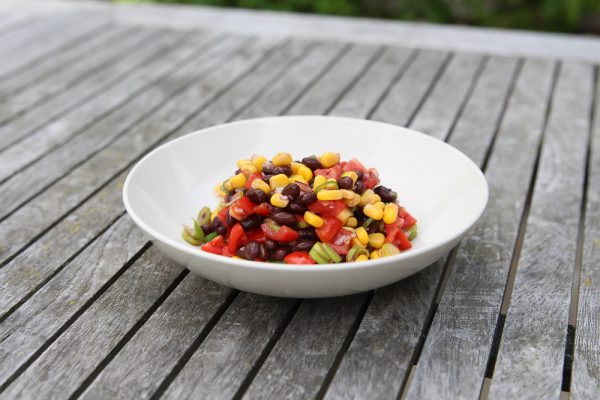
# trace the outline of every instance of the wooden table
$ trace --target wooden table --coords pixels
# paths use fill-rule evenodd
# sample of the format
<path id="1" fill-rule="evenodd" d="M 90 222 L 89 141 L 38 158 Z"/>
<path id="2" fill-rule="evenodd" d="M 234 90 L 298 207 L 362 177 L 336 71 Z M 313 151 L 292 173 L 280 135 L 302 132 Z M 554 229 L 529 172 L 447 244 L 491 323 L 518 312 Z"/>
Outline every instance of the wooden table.
<path id="1" fill-rule="evenodd" d="M 596 38 L 361 20 L 172 6 L 53 2 L 4 2 L 0 10 L 0 398 L 169 398 L 254 398 L 559 399 L 598 399 L 600 390 L 600 113 L 598 69 L 600 40 Z M 369 293 L 322 301 L 269 298 L 240 292 L 206 281 L 164 258 L 127 217 L 121 198 L 122 183 L 132 165 L 156 145 L 194 130 L 236 119 L 280 114 L 330 114 L 374 119 L 417 129 L 447 142 L 466 153 L 485 171 L 492 192 L 487 211 L 471 234 L 449 255 L 413 277 Z"/>

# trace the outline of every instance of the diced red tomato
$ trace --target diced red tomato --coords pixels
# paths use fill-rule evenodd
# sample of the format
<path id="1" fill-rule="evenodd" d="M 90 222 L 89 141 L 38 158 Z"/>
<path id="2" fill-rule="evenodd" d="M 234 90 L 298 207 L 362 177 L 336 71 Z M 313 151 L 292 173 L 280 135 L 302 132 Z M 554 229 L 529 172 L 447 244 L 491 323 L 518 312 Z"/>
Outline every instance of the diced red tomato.
<path id="1" fill-rule="evenodd" d="M 246 235 L 248 242 L 250 242 L 255 241 L 259 243 L 263 243 L 266 241 L 266 237 L 264 232 L 260 229 L 253 229 L 255 230 L 247 231 Z"/>
<path id="2" fill-rule="evenodd" d="M 234 252 L 233 254 L 229 251 L 228 246 L 223 246 L 222 251 L 222 255 L 227 257 L 231 257 L 236 254 Z"/>
<path id="3" fill-rule="evenodd" d="M 238 200 L 233 203 L 230 207 L 229 213 L 234 219 L 241 220 L 254 213 L 254 208 L 255 206 L 248 197 L 244 196 Z"/>
<path id="4" fill-rule="evenodd" d="M 227 242 L 227 246 L 230 254 L 236 254 L 236 250 L 244 243 L 247 242 L 247 238 L 242 227 L 238 222 L 232 228 Z"/>
<path id="5" fill-rule="evenodd" d="M 273 222 L 266 222 L 261 225 L 262 232 L 263 231 L 267 238 L 283 243 L 290 242 L 299 238 L 299 233 L 296 231 L 286 226 L 280 226 Z"/>
<path id="6" fill-rule="evenodd" d="M 343 255 L 347 254 L 351 246 L 352 237 L 356 237 L 354 233 L 350 231 L 345 229 L 341 229 L 331 241 L 329 244 L 338 254 Z"/>
<path id="7" fill-rule="evenodd" d="M 261 216 L 269 216 L 270 214 L 270 208 L 269 204 L 265 202 L 266 203 L 261 203 L 261 204 L 254 207 L 254 213 L 255 213 Z"/>
<path id="8" fill-rule="evenodd" d="M 393 227 L 387 235 L 385 241 L 386 242 L 394 244 L 399 250 L 403 251 L 408 249 L 412 247 L 412 243 L 408 239 L 403 230 L 396 227 Z"/>
<path id="9" fill-rule="evenodd" d="M 321 227 L 316 229 L 317 236 L 319 237 L 321 241 L 329 244 L 332 240 L 342 228 L 343 224 L 340 220 L 332 216 L 324 215 L 322 217 L 325 223 Z"/>
<path id="10" fill-rule="evenodd" d="M 219 235 L 209 242 L 205 244 L 201 247 L 202 250 L 215 254 L 222 255 L 223 253 L 223 249 L 225 242 L 223 236 Z"/>
<path id="11" fill-rule="evenodd" d="M 334 216 L 338 215 L 340 211 L 345 210 L 346 206 L 343 201 L 339 200 L 323 201 L 318 200 L 318 201 L 312 203 L 308 205 L 308 209 L 312 212 L 321 216 Z"/>
<path id="12" fill-rule="evenodd" d="M 222 222 L 225 227 L 228 227 L 227 220 L 227 218 L 226 218 L 229 212 L 229 207 L 225 207 L 225 208 L 218 212 L 217 216 L 221 222 Z"/>
<path id="13" fill-rule="evenodd" d="M 246 181 L 245 188 L 247 189 L 251 188 L 252 182 L 257 179 L 262 179 L 262 174 L 260 173 L 253 173 L 251 174 L 250 174 Z"/>
<path id="14" fill-rule="evenodd" d="M 287 255 L 284 259 L 285 263 L 290 264 L 315 264 L 315 261 L 310 257 L 309 253 L 305 252 L 297 251 L 298 252 L 293 252 Z"/>
<path id="15" fill-rule="evenodd" d="M 337 180 L 339 179 L 343 171 L 343 166 L 338 163 L 334 166 L 330 168 L 321 169 L 317 169 L 314 171 L 314 175 L 322 175 L 326 177 L 327 178 L 333 178 Z"/>
<path id="16" fill-rule="evenodd" d="M 379 184 L 379 180 L 377 171 L 374 169 L 370 169 L 364 172 L 363 171 L 363 176 L 362 181 L 368 189 L 372 189 Z"/>
<path id="17" fill-rule="evenodd" d="M 405 211 L 404 216 L 404 222 L 402 226 L 405 229 L 407 229 L 413 226 L 417 221 L 412 215 Z"/>
<path id="18" fill-rule="evenodd" d="M 360 172 L 365 172 L 367 169 L 363 165 L 363 164 L 359 162 L 356 158 L 353 158 L 345 164 L 343 168 L 343 172 L 351 171 Z"/>

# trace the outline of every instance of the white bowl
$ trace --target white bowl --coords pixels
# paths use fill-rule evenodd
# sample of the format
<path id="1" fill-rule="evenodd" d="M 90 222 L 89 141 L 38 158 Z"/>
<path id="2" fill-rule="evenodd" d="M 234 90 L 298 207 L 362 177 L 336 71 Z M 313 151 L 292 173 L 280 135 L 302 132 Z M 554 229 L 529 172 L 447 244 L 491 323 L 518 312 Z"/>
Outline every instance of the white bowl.
<path id="1" fill-rule="evenodd" d="M 488 199 L 488 188 L 484 175 L 470 159 L 450 145 L 421 133 L 401 127 L 371 121 L 345 118 L 316 116 L 293 116 L 264 118 L 235 122 L 201 130 L 164 144 L 143 158 L 131 171 L 124 185 L 123 196 L 126 209 L 137 225 L 147 233 L 156 246 L 170 258 L 208 279 L 240 290 L 267 295 L 289 297 L 326 297 L 352 294 L 384 286 L 416 273 L 431 264 L 458 244 L 483 213 Z M 395 256 L 365 262 L 318 265 L 292 265 L 256 262 L 214 255 L 187 244 L 180 237 L 182 223 L 188 223 L 202 206 L 215 207 L 220 199 L 214 193 L 214 186 L 234 173 L 236 160 L 250 157 L 254 153 L 269 157 L 280 151 L 288 151 L 296 158 L 329 151 L 340 152 L 344 161 L 356 156 L 365 166 L 378 168 L 382 185 L 397 191 L 400 202 L 418 219 L 419 232 L 412 249 Z"/>

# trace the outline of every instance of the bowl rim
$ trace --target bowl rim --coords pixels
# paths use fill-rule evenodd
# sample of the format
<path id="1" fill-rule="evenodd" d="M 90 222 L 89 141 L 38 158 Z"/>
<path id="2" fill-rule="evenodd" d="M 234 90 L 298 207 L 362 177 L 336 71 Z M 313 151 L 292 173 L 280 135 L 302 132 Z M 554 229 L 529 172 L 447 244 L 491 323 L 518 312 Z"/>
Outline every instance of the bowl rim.
<path id="1" fill-rule="evenodd" d="M 123 185 L 122 196 L 126 211 L 138 226 L 153 238 L 190 256 L 226 264 L 232 266 L 271 271 L 321 271 L 326 272 L 342 270 L 355 270 L 392 264 L 433 251 L 461 238 L 468 232 L 480 218 L 486 209 L 489 198 L 489 187 L 484 174 L 478 166 L 468 157 L 456 148 L 441 140 L 424 133 L 408 128 L 383 122 L 357 118 L 316 115 L 294 115 L 290 116 L 274 116 L 253 118 L 224 123 L 197 130 L 166 142 L 152 150 L 138 161 L 129 172 Z M 128 198 L 128 193 L 132 178 L 138 169 L 142 167 L 145 161 L 156 153 L 162 151 L 180 141 L 187 140 L 190 136 L 208 134 L 212 131 L 228 127 L 272 120 L 285 120 L 293 121 L 299 119 L 317 119 L 338 120 L 347 122 L 380 125 L 402 130 L 411 135 L 418 135 L 423 139 L 444 146 L 450 151 L 455 153 L 473 167 L 479 179 L 483 185 L 485 199 L 473 217 L 463 224 L 457 233 L 438 243 L 431 244 L 392 256 L 373 260 L 366 262 L 315 264 L 292 264 L 263 262 L 232 258 L 210 253 L 172 239 L 150 227 L 134 210 Z"/>

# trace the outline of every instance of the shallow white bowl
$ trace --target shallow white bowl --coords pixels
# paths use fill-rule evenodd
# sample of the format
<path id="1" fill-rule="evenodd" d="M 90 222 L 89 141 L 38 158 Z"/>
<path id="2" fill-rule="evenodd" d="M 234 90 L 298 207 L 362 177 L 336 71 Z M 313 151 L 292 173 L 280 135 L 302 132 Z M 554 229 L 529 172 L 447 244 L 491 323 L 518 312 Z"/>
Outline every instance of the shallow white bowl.
<path id="1" fill-rule="evenodd" d="M 476 165 L 462 153 L 445 143 L 421 133 L 392 125 L 357 119 L 315 116 L 292 116 L 255 119 L 226 124 L 198 131 L 172 141 L 154 150 L 140 161 L 128 175 L 123 191 L 125 207 L 135 222 L 167 256 L 206 278 L 237 289 L 266 295 L 290 297 L 326 297 L 352 294 L 384 286 L 418 272 L 441 257 L 456 245 L 483 213 L 488 199 L 488 187 L 484 176 Z M 377 168 L 383 185 L 397 191 L 401 203 L 418 219 L 419 233 L 411 249 L 396 256 L 366 262 L 319 265 L 291 265 L 255 262 L 214 255 L 187 244 L 180 237 L 182 223 L 188 223 L 203 205 L 215 207 L 219 199 L 214 192 L 215 184 L 234 174 L 236 160 L 250 157 L 254 153 L 270 157 L 279 151 L 289 151 L 296 158 L 329 151 L 340 152 L 344 161 L 356 156 L 365 166 Z"/>

